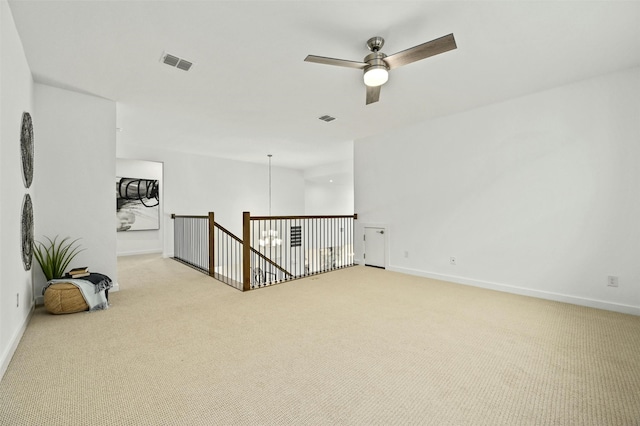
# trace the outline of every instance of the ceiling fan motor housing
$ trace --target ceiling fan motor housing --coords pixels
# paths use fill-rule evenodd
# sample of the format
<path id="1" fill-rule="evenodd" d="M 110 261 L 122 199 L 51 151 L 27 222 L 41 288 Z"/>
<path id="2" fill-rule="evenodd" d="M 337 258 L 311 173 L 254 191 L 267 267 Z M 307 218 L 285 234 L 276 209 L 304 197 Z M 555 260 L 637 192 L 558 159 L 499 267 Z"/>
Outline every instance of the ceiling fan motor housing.
<path id="1" fill-rule="evenodd" d="M 381 52 L 374 52 L 364 57 L 364 62 L 368 64 L 368 66 L 364 68 L 365 72 L 372 67 L 377 66 L 384 66 L 388 70 L 388 66 L 384 59 L 387 55 Z"/>
<path id="2" fill-rule="evenodd" d="M 387 55 L 381 52 L 373 52 L 365 57 L 364 62 L 368 64 L 364 69 L 365 80 L 365 84 L 369 86 L 378 86 L 385 83 L 387 80 L 389 67 L 384 59 Z M 384 77 L 381 81 L 374 83 L 368 83 L 367 73 L 373 70 L 385 70 L 383 71 L 374 71 L 374 73 L 383 73 Z"/>

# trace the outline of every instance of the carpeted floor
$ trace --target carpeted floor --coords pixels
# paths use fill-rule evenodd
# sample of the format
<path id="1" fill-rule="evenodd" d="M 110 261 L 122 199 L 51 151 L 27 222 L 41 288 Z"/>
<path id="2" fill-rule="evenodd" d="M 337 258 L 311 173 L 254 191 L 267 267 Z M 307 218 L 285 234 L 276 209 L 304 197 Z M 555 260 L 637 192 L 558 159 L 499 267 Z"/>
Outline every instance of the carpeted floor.
<path id="1" fill-rule="evenodd" d="M 170 259 L 151 255 L 119 258 L 119 292 L 111 294 L 111 307 L 106 311 L 53 316 L 38 307 L 0 385 L 0 425 L 504 425 L 640 425 L 640 317 L 587 308 L 431 280 L 365 267 L 356 267 L 253 291 L 244 294 Z"/>

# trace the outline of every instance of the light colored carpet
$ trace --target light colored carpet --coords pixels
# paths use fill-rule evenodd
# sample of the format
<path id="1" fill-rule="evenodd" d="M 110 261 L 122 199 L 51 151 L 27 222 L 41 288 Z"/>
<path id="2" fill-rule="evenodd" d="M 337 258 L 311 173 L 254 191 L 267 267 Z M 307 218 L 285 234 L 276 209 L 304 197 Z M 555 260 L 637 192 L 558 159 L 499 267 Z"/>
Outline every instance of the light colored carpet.
<path id="1" fill-rule="evenodd" d="M 365 267 L 356 267 L 249 292 L 244 294 L 172 260 L 152 255 L 119 259 L 119 292 L 111 294 L 111 308 L 100 312 L 53 316 L 38 307 L 0 385 L 0 425 L 508 425 L 640 425 L 640 317 L 462 286 Z"/>

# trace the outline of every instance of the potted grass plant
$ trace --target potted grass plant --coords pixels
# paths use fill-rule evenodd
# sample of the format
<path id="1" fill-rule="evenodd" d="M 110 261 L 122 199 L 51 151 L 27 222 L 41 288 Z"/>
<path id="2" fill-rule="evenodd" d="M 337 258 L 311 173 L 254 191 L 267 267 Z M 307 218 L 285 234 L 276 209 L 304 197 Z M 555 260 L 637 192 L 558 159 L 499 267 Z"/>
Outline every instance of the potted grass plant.
<path id="1" fill-rule="evenodd" d="M 47 242 L 43 243 L 38 241 L 34 242 L 34 255 L 48 281 L 53 279 L 62 278 L 69 264 L 77 254 L 84 250 L 77 242 L 80 239 L 70 240 L 68 236 L 59 241 L 57 236 L 52 239 L 45 236 Z"/>

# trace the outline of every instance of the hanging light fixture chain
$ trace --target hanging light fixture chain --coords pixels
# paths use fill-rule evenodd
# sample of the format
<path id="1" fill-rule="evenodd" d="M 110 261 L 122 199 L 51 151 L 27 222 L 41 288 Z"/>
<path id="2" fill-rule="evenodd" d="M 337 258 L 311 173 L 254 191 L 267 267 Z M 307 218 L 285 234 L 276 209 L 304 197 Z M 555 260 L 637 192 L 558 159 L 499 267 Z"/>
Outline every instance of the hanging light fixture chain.
<path id="1" fill-rule="evenodd" d="M 271 160 L 272 154 L 268 154 L 269 162 L 269 216 L 271 216 L 271 205 L 272 194 L 271 190 L 272 186 L 271 179 Z"/>

